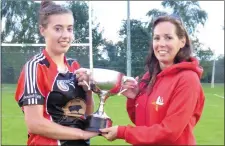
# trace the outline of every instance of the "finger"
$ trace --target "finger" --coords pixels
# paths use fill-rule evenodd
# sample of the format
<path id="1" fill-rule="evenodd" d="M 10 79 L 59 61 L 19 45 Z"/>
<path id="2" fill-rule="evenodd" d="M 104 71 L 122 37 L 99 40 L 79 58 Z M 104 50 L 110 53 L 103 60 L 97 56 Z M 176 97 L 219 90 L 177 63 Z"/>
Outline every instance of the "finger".
<path id="1" fill-rule="evenodd" d="M 85 80 L 89 80 L 89 76 L 86 74 L 79 74 L 79 78 L 81 78 Z"/>
<path id="2" fill-rule="evenodd" d="M 109 132 L 109 128 L 105 128 L 103 129 L 99 129 L 100 132 L 104 133 L 108 133 Z"/>
<path id="3" fill-rule="evenodd" d="M 122 89 L 132 89 L 136 87 L 136 85 L 122 85 L 122 87 L 121 85 Z"/>
<path id="4" fill-rule="evenodd" d="M 106 138 L 107 134 L 102 134 L 100 135 Z"/>
<path id="5" fill-rule="evenodd" d="M 127 82 L 122 85 L 134 86 L 137 84 L 133 81 L 131 82 Z"/>
<path id="6" fill-rule="evenodd" d="M 80 68 L 74 71 L 75 75 L 77 73 L 86 72 L 86 74 L 88 70 L 85 68 Z"/>
<path id="7" fill-rule="evenodd" d="M 77 82 L 83 82 L 84 78 L 83 77 L 79 77 L 77 80 L 79 81 Z"/>
<path id="8" fill-rule="evenodd" d="M 81 76 L 78 78 L 78 82 L 81 82 L 85 80 L 87 82 L 89 82 L 87 77 L 83 76 Z"/>
<path id="9" fill-rule="evenodd" d="M 87 85 L 83 82 L 78 82 L 78 85 L 81 86 L 85 86 Z"/>
<path id="10" fill-rule="evenodd" d="M 135 79 L 138 83 L 139 81 L 139 76 L 135 77 Z"/>
<path id="11" fill-rule="evenodd" d="M 122 89 L 118 94 L 119 96 L 127 90 L 128 89 Z"/>
<path id="12" fill-rule="evenodd" d="M 77 79 L 78 78 L 80 77 L 80 74 L 77 73 L 75 74 Z"/>

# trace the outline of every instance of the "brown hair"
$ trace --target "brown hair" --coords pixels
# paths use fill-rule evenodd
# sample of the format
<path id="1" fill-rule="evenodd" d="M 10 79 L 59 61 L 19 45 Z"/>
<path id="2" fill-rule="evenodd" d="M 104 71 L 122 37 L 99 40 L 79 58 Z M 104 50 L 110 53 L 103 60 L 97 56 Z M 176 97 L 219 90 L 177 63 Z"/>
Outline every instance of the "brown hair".
<path id="1" fill-rule="evenodd" d="M 154 32 L 155 27 L 160 23 L 163 22 L 170 22 L 175 25 L 176 29 L 176 33 L 179 39 L 186 38 L 186 43 L 184 47 L 178 51 L 178 52 L 174 59 L 174 64 L 179 63 L 182 61 L 190 61 L 190 59 L 192 52 L 191 43 L 188 35 L 186 29 L 185 29 L 181 19 L 172 15 L 164 15 L 166 16 L 161 16 L 155 19 L 153 23 L 153 32 Z M 149 73 L 149 78 L 145 80 L 141 80 L 146 83 L 146 86 L 144 87 L 148 86 L 148 88 L 147 92 L 150 94 L 156 80 L 156 77 L 161 71 L 159 64 L 159 62 L 156 57 L 153 51 L 153 46 L 154 45 L 150 44 L 149 54 L 148 55 L 145 62 L 145 68 Z M 154 33 L 152 33 L 152 37 L 153 35 Z"/>
<path id="2" fill-rule="evenodd" d="M 40 25 L 45 28 L 47 27 L 48 22 L 48 18 L 50 15 L 59 14 L 71 13 L 72 15 L 72 11 L 60 5 L 55 4 L 55 3 L 50 0 L 45 0 L 41 2 L 39 13 L 39 25 Z"/>

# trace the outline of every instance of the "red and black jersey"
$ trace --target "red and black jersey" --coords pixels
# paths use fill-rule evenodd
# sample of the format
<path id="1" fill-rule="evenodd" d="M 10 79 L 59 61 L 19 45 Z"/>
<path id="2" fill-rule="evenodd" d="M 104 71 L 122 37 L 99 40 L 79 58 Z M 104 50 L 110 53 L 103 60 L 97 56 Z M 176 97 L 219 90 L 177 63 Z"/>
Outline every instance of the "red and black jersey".
<path id="1" fill-rule="evenodd" d="M 23 106 L 32 105 L 44 105 L 44 112 L 43 114 L 46 119 L 53 121 L 61 125 L 66 126 L 84 129 L 84 116 L 86 109 L 86 96 L 85 92 L 82 87 L 78 86 L 76 78 L 74 71 L 81 67 L 80 66 L 77 61 L 70 59 L 64 59 L 67 66 L 68 70 L 63 72 L 59 72 L 56 65 L 52 60 L 48 54 L 45 49 L 41 53 L 35 56 L 26 63 L 23 68 L 19 78 L 15 96 L 15 98 L 19 105 L 23 111 Z M 30 133 L 28 132 L 28 139 L 27 144 L 30 145 L 89 145 L 88 141 L 82 140 L 56 140 Z"/>

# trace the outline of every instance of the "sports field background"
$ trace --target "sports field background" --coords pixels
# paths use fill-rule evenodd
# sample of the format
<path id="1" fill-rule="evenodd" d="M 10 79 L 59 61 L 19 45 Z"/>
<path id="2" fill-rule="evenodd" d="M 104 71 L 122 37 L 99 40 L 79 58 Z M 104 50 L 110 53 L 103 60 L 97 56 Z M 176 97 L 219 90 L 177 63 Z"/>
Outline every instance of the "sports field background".
<path id="1" fill-rule="evenodd" d="M 197 145 L 224 145 L 224 84 L 216 84 L 214 88 L 210 88 L 210 84 L 203 84 L 205 94 L 206 98 L 205 106 L 203 115 L 194 132 L 197 140 Z M 9 84 L 3 84 L 1 89 L 2 93 L 2 106 L 1 110 L 2 116 L 1 114 L 2 124 L 2 145 L 26 145 L 27 133 L 22 113 L 20 109 L 14 99 L 15 85 Z M 123 125 L 132 124 L 129 119 L 126 112 L 125 105 L 126 98 L 122 96 L 113 96 L 107 100 L 105 107 L 105 112 L 106 110 L 107 115 L 111 117 L 114 125 Z M 96 137 L 91 140 L 91 145 L 125 145 L 126 143 L 122 140 L 118 140 L 111 142 L 109 142 L 102 137 Z M 95 97 L 96 108 L 97 108 L 99 99 Z"/>

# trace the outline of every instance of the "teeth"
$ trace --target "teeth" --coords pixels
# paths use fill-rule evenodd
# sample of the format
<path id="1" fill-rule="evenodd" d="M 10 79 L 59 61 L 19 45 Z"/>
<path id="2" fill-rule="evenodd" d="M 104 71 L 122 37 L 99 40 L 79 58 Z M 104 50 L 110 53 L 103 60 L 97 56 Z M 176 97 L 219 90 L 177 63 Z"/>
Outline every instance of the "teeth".
<path id="1" fill-rule="evenodd" d="M 69 42 L 60 42 L 60 44 L 65 45 L 69 44 L 67 43 Z"/>
<path id="2" fill-rule="evenodd" d="M 169 52 L 162 50 L 157 52 L 161 53 L 159 54 L 165 54 Z"/>

